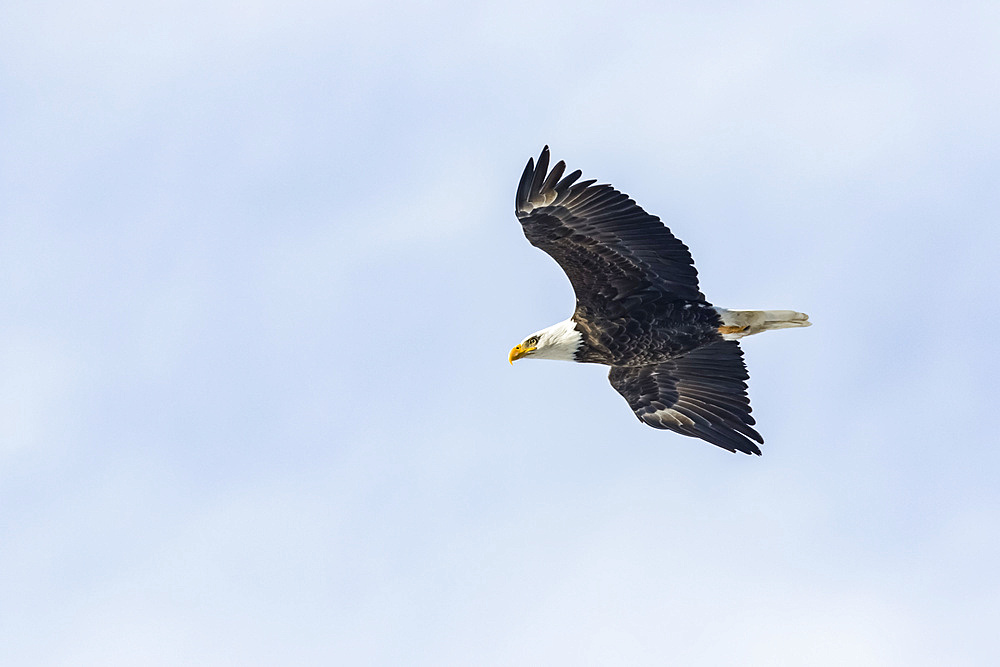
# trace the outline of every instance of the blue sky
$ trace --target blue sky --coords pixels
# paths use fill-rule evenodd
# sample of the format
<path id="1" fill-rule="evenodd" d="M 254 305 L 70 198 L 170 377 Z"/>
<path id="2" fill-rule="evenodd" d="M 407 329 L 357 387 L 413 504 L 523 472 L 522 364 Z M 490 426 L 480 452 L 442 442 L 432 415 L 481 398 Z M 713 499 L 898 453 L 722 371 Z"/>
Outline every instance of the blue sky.
<path id="1" fill-rule="evenodd" d="M 762 3 L 503 4 L 8 2 L 0 32 L 0 299 L 0 642 L 11 665 L 227 664 L 502 665 L 600 664 L 923 665 L 996 663 L 995 614 L 1000 602 L 996 359 L 991 330 L 996 304 L 1000 154 L 1000 12 L 994 3 L 840 2 L 791 7 Z M 809 313 L 816 325 L 744 341 L 764 457 L 745 457 L 639 424 L 599 368 L 552 362 L 506 363 L 509 347 L 572 311 L 572 291 L 556 264 L 526 243 L 511 210 L 517 177 L 545 143 L 573 168 L 627 192 L 691 246 L 708 299 L 727 307 L 795 308 Z"/>

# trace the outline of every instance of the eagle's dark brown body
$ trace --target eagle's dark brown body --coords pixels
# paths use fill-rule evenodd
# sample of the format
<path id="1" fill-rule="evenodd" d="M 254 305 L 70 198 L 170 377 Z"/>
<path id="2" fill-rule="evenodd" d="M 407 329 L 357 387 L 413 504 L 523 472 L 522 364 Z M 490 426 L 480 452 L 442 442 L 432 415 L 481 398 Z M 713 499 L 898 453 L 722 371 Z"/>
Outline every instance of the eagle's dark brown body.
<path id="1" fill-rule="evenodd" d="M 649 299 L 643 303 L 635 304 L 618 316 L 606 317 L 593 313 L 591 307 L 579 306 L 572 318 L 583 335 L 583 343 L 576 355 L 576 361 L 628 367 L 643 366 L 668 361 L 709 343 L 723 340 L 718 331 L 721 321 L 715 309 L 704 301 L 686 301 L 662 299 Z"/>

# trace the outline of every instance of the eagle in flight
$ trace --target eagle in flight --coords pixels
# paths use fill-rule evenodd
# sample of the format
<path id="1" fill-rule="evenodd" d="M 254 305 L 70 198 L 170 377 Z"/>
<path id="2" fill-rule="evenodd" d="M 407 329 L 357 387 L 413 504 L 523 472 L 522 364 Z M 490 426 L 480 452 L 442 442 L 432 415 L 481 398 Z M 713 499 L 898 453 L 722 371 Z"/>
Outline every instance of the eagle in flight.
<path id="1" fill-rule="evenodd" d="M 517 189 L 514 208 L 528 242 L 550 255 L 564 269 L 576 294 L 576 309 L 570 318 L 530 335 L 512 349 L 508 359 L 541 358 L 610 365 L 609 380 L 644 424 L 704 440 L 730 451 L 759 455 L 763 437 L 755 430 L 747 392 L 748 376 L 738 338 L 768 330 L 811 325 L 806 314 L 790 310 L 733 310 L 712 306 L 699 289 L 697 275 L 689 250 L 656 216 L 650 215 L 625 194 L 593 180 L 580 181 L 580 170 L 564 176 L 565 164 L 562 160 L 549 171 L 549 150 L 546 145 L 536 163 L 529 158 Z"/>

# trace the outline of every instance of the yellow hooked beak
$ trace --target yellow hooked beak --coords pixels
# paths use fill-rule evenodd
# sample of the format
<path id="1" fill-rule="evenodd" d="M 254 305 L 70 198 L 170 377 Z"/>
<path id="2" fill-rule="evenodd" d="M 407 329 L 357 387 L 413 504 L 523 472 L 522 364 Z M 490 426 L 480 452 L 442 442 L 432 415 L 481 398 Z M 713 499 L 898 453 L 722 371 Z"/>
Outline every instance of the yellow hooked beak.
<path id="1" fill-rule="evenodd" d="M 519 344 L 510 350 L 509 359 L 510 364 L 536 350 L 536 347 L 530 347 L 526 348 Z"/>

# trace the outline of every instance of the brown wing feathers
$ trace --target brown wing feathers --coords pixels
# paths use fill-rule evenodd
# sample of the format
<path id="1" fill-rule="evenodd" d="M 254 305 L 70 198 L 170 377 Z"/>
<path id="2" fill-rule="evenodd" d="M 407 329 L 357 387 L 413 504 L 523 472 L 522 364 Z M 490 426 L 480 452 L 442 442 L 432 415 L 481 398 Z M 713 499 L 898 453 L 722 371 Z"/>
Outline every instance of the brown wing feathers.
<path id="1" fill-rule="evenodd" d="M 669 429 L 682 434 L 702 439 L 728 450 L 760 455 L 760 451 L 754 441 L 763 444 L 763 438 L 752 427 L 755 423 L 746 393 L 748 376 L 737 341 L 719 341 L 697 349 L 668 362 L 649 366 L 627 367 L 612 367 L 609 373 L 610 383 L 626 400 L 641 421 L 655 428 Z"/>

